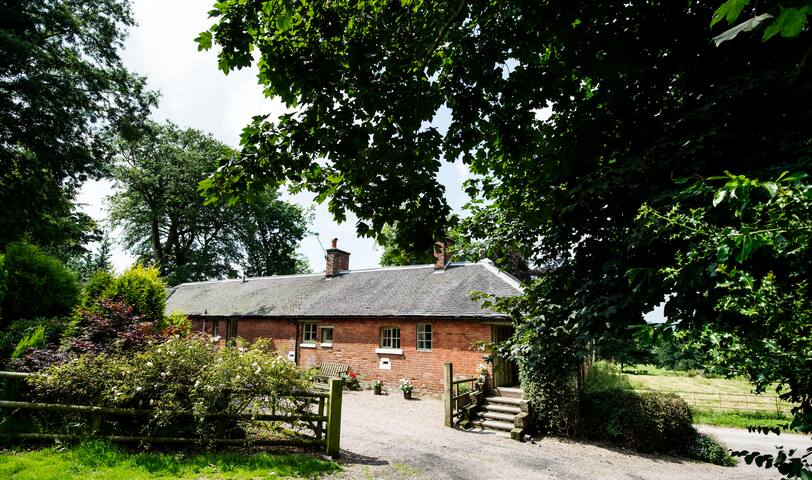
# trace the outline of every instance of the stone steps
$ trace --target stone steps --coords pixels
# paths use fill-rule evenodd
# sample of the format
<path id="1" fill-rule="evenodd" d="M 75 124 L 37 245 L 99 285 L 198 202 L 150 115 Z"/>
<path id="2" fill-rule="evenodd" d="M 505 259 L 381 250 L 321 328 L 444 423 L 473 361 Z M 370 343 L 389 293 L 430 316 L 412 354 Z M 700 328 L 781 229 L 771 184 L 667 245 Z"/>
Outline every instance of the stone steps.
<path id="1" fill-rule="evenodd" d="M 498 421 L 482 419 L 475 419 L 471 421 L 472 425 L 477 426 L 481 428 L 488 429 L 505 431 L 509 432 L 514 428 L 513 423 Z"/>
<path id="2" fill-rule="evenodd" d="M 507 422 L 514 424 L 515 414 L 503 413 L 494 412 L 485 410 L 477 413 L 478 416 L 485 419 Z"/>
<path id="3" fill-rule="evenodd" d="M 520 388 L 504 387 L 498 387 L 493 390 L 492 395 L 485 397 L 482 404 L 473 412 L 472 425 L 481 429 L 494 431 L 501 435 L 506 436 L 511 432 L 515 433 L 516 425 L 516 416 L 523 412 L 522 407 L 525 401 L 522 399 L 523 393 Z"/>
<path id="4" fill-rule="evenodd" d="M 484 399 L 486 402 L 513 406 L 518 406 L 522 404 L 523 400 L 520 398 L 507 397 L 497 396 L 489 396 Z"/>
<path id="5" fill-rule="evenodd" d="M 484 410 L 495 412 L 506 413 L 515 415 L 521 412 L 520 407 L 501 404 L 488 403 L 487 401 L 480 406 Z"/>
<path id="6" fill-rule="evenodd" d="M 498 387 L 494 389 L 494 394 L 500 397 L 514 398 L 523 399 L 523 391 L 521 388 L 513 387 Z"/>

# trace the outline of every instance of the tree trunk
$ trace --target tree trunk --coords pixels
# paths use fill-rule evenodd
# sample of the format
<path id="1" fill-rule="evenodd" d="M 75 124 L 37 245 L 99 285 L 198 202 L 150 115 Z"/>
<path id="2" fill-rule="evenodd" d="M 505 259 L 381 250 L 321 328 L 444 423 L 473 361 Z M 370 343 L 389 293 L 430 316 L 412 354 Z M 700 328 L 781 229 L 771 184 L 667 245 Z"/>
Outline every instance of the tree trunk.
<path id="1" fill-rule="evenodd" d="M 159 225 L 156 217 L 151 220 L 151 239 L 153 250 L 153 256 L 156 263 L 157 263 L 162 274 L 164 274 L 163 250 L 161 242 Z"/>

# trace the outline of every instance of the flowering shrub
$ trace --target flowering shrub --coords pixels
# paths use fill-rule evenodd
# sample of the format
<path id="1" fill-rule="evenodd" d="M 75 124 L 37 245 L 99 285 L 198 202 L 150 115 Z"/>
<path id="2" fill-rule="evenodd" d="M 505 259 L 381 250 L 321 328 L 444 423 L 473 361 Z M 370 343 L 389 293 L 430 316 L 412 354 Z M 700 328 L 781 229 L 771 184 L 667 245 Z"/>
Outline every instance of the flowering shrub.
<path id="1" fill-rule="evenodd" d="M 373 387 L 382 387 L 383 385 L 383 380 L 379 378 L 375 378 L 372 382 Z"/>
<path id="2" fill-rule="evenodd" d="M 277 413 L 298 412 L 309 407 L 309 403 L 292 399 L 291 393 L 306 390 L 310 384 L 307 374 L 292 363 L 270 352 L 270 340 L 259 340 L 251 346 L 239 341 L 236 346 L 218 347 L 208 337 L 196 336 L 187 338 L 173 337 L 160 344 L 148 345 L 144 351 L 128 355 L 84 354 L 63 364 L 45 369 L 45 376 L 31 377 L 32 395 L 37 401 L 138 408 L 151 408 L 152 412 L 146 422 L 134 423 L 129 419 L 105 423 L 107 429 L 119 434 L 136 433 L 155 435 L 193 435 L 205 438 L 244 436 L 244 422 L 235 418 L 229 419 L 215 418 L 220 414 L 232 415 L 272 410 Z M 76 420 L 65 418 L 66 424 Z"/>
<path id="3" fill-rule="evenodd" d="M 342 374 L 341 377 L 343 381 L 345 386 L 350 390 L 361 390 L 360 379 L 358 375 L 354 372 L 349 372 L 346 374 Z"/>
<path id="4" fill-rule="evenodd" d="M 406 379 L 401 379 L 400 382 L 400 387 L 399 385 L 400 390 L 406 393 L 412 392 L 414 387 L 413 386 L 410 380 Z"/>

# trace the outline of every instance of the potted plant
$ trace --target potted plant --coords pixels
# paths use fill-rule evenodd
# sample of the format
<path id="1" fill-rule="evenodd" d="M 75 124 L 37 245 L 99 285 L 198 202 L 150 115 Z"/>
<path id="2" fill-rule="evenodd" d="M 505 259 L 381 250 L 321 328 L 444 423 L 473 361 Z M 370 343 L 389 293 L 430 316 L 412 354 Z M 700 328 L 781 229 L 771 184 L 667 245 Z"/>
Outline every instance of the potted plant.
<path id="1" fill-rule="evenodd" d="M 484 385 L 487 381 L 488 367 L 484 364 L 480 364 L 477 369 L 477 373 L 479 378 L 478 383 Z"/>
<path id="2" fill-rule="evenodd" d="M 403 393 L 404 399 L 411 400 L 411 395 L 414 388 L 410 380 L 406 379 L 400 379 L 400 389 Z"/>
<path id="3" fill-rule="evenodd" d="M 372 383 L 374 392 L 374 395 L 381 395 L 382 393 L 383 381 L 379 378 L 375 378 Z"/>
<path id="4" fill-rule="evenodd" d="M 354 372 L 349 372 L 346 374 L 342 374 L 341 378 L 344 382 L 344 386 L 349 390 L 361 390 L 360 377 Z"/>

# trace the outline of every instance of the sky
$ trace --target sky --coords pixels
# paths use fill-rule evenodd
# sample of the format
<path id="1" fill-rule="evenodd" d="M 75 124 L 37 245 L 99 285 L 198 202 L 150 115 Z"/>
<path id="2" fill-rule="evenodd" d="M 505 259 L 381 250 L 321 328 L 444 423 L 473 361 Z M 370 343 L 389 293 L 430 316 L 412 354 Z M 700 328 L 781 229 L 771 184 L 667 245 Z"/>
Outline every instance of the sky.
<path id="1" fill-rule="evenodd" d="M 254 115 L 265 114 L 278 115 L 284 111 L 283 103 L 263 97 L 254 68 L 223 74 L 217 67 L 216 52 L 198 52 L 194 38 L 212 24 L 207 14 L 212 2 L 205 0 L 133 0 L 133 10 L 138 26 L 131 30 L 122 55 L 125 64 L 131 71 L 147 77 L 149 88 L 161 92 L 159 104 L 151 116 L 157 121 L 171 121 L 182 127 L 190 127 L 210 133 L 219 140 L 234 147 L 238 145 L 240 133 Z M 301 205 L 314 208 L 315 217 L 310 229 L 313 234 L 302 241 L 299 250 L 308 260 L 313 272 L 324 271 L 324 255 L 321 245 L 328 246 L 332 238 L 339 238 L 339 247 L 351 253 L 350 269 L 379 267 L 381 248 L 376 249 L 372 239 L 356 237 L 354 217 L 341 224 L 333 221 L 325 203 L 317 206 L 312 200 L 314 196 L 306 192 L 285 198 Z M 461 187 L 468 174 L 467 168 L 460 162 L 453 164 L 444 164 L 437 177 L 445 186 L 449 204 L 458 212 L 468 199 Z M 113 193 L 111 181 L 87 182 L 79 198 L 85 212 L 100 221 L 106 218 L 106 197 Z M 130 266 L 134 258 L 116 244 L 112 258 L 115 269 L 120 271 Z M 436 124 L 443 132 L 448 123 L 447 113 L 441 111 Z M 121 232 L 112 232 L 114 241 Z"/>

